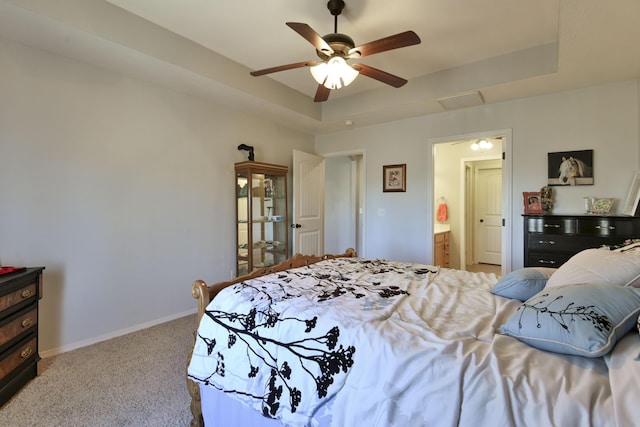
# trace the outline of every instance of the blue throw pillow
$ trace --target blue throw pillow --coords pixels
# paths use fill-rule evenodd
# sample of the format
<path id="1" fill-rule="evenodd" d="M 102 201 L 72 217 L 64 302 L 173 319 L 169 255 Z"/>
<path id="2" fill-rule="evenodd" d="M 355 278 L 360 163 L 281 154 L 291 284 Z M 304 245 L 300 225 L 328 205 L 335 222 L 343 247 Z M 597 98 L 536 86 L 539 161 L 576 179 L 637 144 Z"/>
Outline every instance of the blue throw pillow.
<path id="1" fill-rule="evenodd" d="M 504 325 L 500 327 L 499 332 L 516 338 L 523 342 L 540 349 L 558 353 L 579 355 L 589 357 L 598 357 L 608 353 L 619 339 L 632 329 L 640 312 L 640 289 L 596 284 L 578 284 L 547 288 L 525 302 L 512 314 Z"/>
<path id="2" fill-rule="evenodd" d="M 491 293 L 504 297 L 524 301 L 535 295 L 544 288 L 549 278 L 557 269 L 553 268 L 537 267 L 528 267 L 516 270 L 509 273 L 500 279 L 494 286 Z"/>

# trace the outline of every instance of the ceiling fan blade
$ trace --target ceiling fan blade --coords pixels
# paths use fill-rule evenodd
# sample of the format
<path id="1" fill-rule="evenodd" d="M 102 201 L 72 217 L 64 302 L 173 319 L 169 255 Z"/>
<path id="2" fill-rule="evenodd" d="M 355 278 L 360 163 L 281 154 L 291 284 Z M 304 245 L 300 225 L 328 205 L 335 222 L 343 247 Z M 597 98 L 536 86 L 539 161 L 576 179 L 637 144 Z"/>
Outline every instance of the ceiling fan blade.
<path id="1" fill-rule="evenodd" d="M 323 102 L 327 100 L 329 96 L 330 92 L 330 89 L 326 88 L 324 85 L 320 84 L 319 83 L 314 100 L 314 102 Z"/>
<path id="2" fill-rule="evenodd" d="M 379 81 L 392 86 L 398 88 L 402 86 L 407 83 L 407 80 L 397 76 L 391 74 L 376 68 L 372 67 L 362 64 L 353 64 L 353 68 L 359 71 L 359 73 L 371 78 L 375 79 Z"/>
<path id="3" fill-rule="evenodd" d="M 331 48 L 323 38 L 308 25 L 303 23 L 287 22 L 286 25 L 290 27 L 313 45 L 317 50 L 329 55 L 334 53 L 333 49 Z"/>
<path id="4" fill-rule="evenodd" d="M 317 65 L 317 62 L 313 61 L 305 61 L 301 62 L 284 65 L 268 68 L 260 70 L 252 71 L 249 73 L 253 76 L 259 76 L 276 72 L 309 66 Z"/>
<path id="5" fill-rule="evenodd" d="M 419 44 L 421 41 L 418 35 L 412 31 L 407 31 L 390 36 L 355 47 L 349 51 L 349 57 L 363 57 L 403 47 Z"/>

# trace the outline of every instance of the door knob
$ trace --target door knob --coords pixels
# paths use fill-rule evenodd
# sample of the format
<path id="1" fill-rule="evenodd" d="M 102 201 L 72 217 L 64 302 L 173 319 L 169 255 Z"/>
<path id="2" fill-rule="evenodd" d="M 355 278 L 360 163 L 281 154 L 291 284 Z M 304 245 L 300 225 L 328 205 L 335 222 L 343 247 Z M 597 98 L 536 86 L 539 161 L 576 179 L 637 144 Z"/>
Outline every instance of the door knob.
<path id="1" fill-rule="evenodd" d="M 485 221 L 482 219 L 479 220 L 481 224 L 482 223 Z"/>
<path id="2" fill-rule="evenodd" d="M 291 224 L 290 227 L 293 228 L 301 228 L 301 225 L 299 224 Z"/>

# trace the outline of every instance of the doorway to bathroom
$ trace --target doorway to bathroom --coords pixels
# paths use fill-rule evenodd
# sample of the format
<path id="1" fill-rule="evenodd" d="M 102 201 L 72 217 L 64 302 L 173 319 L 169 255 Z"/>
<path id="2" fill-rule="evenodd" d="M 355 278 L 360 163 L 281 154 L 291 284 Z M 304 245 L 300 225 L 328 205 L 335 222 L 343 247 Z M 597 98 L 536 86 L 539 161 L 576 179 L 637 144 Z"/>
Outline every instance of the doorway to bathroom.
<path id="1" fill-rule="evenodd" d="M 510 270 L 511 256 L 508 241 L 511 231 L 510 209 L 511 203 L 510 190 L 511 174 L 510 160 L 511 146 L 511 130 L 455 136 L 431 140 L 433 172 L 431 205 L 434 213 L 433 232 L 444 229 L 450 230 L 449 256 L 450 267 L 471 271 L 483 271 L 504 274 Z M 449 215 L 445 222 L 438 221 L 438 207 L 444 199 L 447 204 Z M 481 149 L 477 149 L 480 141 L 489 142 Z"/>

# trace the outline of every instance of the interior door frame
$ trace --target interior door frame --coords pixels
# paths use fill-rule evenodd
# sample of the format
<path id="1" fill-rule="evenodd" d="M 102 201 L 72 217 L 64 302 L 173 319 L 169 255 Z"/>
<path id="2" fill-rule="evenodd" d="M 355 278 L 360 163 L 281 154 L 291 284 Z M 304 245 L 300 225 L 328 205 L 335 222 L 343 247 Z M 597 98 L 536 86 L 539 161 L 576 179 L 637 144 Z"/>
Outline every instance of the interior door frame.
<path id="1" fill-rule="evenodd" d="M 451 143 L 463 140 L 475 140 L 483 138 L 501 138 L 503 158 L 502 167 L 503 172 L 502 181 L 503 229 L 501 245 L 502 255 L 501 274 L 505 275 L 512 270 L 512 257 L 510 243 L 512 232 L 512 198 L 512 129 L 500 129 L 502 130 L 485 131 L 432 138 L 427 139 L 431 149 L 427 151 L 427 164 L 431 165 L 430 182 L 427 186 L 427 212 L 435 212 L 434 199 L 435 171 L 435 144 Z M 427 231 L 428 259 L 433 259 L 434 248 L 433 243 L 433 214 L 428 216 Z M 461 258 L 464 256 L 466 241 L 460 240 Z M 464 194 L 460 194 L 462 201 L 464 209 L 465 199 Z M 464 167 L 462 167 L 462 174 L 464 174 Z M 461 184 L 464 185 L 464 177 Z M 460 264 L 463 269 L 464 264 Z"/>
<path id="2" fill-rule="evenodd" d="M 359 191 L 360 205 L 359 212 L 355 213 L 359 216 L 359 230 L 357 230 L 359 243 L 355 249 L 360 257 L 366 257 L 366 193 L 366 150 L 356 149 L 354 150 L 350 150 L 324 153 L 322 154 L 315 154 L 325 158 L 358 156 L 361 158 L 359 182 Z"/>

